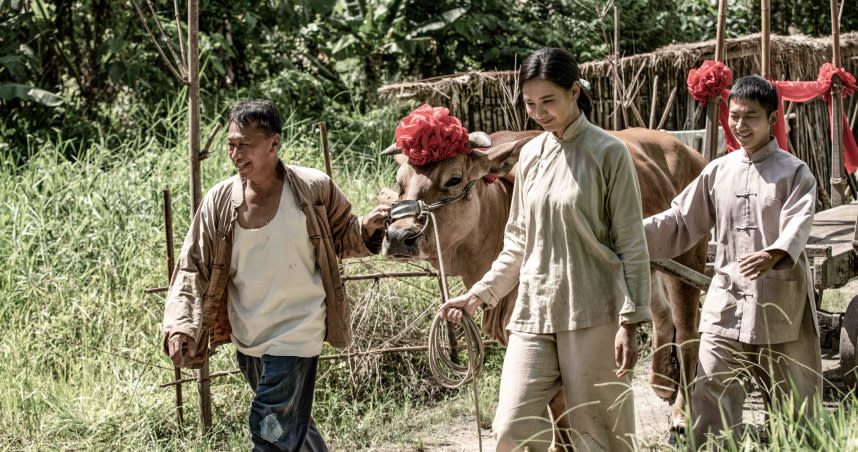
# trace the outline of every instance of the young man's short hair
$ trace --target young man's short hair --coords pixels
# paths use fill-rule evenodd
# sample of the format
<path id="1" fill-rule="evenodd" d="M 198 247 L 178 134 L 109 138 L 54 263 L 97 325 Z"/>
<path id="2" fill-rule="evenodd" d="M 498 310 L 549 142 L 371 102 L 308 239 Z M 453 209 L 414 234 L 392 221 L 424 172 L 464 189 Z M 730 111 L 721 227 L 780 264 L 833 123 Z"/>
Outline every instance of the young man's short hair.
<path id="1" fill-rule="evenodd" d="M 229 123 L 235 123 L 241 128 L 252 126 L 269 136 L 282 133 L 282 125 L 280 113 L 272 101 L 263 99 L 255 99 L 238 102 L 230 111 L 229 118 Z"/>
<path id="2" fill-rule="evenodd" d="M 757 100 L 766 111 L 767 116 L 778 109 L 778 95 L 775 87 L 768 81 L 758 75 L 750 75 L 739 78 L 732 86 L 728 99 L 728 104 L 733 99 Z"/>

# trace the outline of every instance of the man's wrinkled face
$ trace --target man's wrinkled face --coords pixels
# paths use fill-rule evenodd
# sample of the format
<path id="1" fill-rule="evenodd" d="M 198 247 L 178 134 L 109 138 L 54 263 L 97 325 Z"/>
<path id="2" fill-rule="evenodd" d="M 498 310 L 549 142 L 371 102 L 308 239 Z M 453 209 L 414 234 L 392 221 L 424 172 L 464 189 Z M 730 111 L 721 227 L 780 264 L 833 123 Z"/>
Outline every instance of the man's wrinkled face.
<path id="1" fill-rule="evenodd" d="M 280 134 L 268 135 L 253 125 L 249 125 L 243 128 L 231 121 L 228 131 L 228 154 L 241 178 L 254 181 L 261 176 L 266 176 L 270 174 L 277 161 L 277 151 L 280 141 Z"/>

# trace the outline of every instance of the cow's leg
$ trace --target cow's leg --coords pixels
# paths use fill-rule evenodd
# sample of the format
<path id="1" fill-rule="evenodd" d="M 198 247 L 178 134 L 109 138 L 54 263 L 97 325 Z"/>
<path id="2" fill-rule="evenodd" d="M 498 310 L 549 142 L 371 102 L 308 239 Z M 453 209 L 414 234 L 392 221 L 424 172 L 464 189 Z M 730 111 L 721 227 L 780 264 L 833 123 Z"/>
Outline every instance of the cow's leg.
<path id="1" fill-rule="evenodd" d="M 661 399 L 671 400 L 676 395 L 677 382 L 672 361 L 674 330 L 673 317 L 671 311 L 672 307 L 666 290 L 665 277 L 661 272 L 651 271 L 651 310 L 653 318 L 653 362 L 649 382 L 655 392 Z"/>
<path id="2" fill-rule="evenodd" d="M 680 384 L 678 393 L 672 409 L 671 428 L 681 430 L 685 427 L 686 417 L 691 406 L 688 398 L 692 392 L 692 386 L 696 373 L 700 337 L 698 331 L 700 299 L 700 290 L 671 277 L 665 277 L 666 286 L 670 299 L 672 318 L 675 329 L 675 342 L 678 352 Z M 675 259 L 680 263 L 702 273 L 705 268 L 705 260 L 708 238 L 694 248 Z"/>

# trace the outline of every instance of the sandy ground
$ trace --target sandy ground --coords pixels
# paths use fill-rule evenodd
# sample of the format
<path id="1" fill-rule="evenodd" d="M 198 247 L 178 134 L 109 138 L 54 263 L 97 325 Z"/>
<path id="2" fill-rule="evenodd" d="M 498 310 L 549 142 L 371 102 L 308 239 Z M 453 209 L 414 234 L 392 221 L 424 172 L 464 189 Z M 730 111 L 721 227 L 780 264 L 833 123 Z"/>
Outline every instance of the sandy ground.
<path id="1" fill-rule="evenodd" d="M 413 443 L 405 445 L 382 445 L 362 450 L 366 452 L 402 452 L 406 451 L 421 452 L 471 452 L 480 450 L 477 437 L 474 416 L 470 414 L 451 419 L 444 423 L 427 423 L 426 427 L 413 436 Z M 668 433 L 670 405 L 656 396 L 647 383 L 650 361 L 642 361 L 636 368 L 636 374 L 633 380 L 638 438 L 641 450 L 650 451 L 670 450 L 668 443 Z M 839 355 L 823 352 L 823 369 L 825 376 L 825 391 L 828 406 L 836 403 L 834 394 L 837 389 L 843 389 L 839 373 Z M 763 404 L 758 392 L 750 395 L 745 402 L 744 413 L 745 423 L 761 425 L 763 421 Z M 490 429 L 482 429 L 482 451 L 495 451 L 495 442 Z M 414 417 L 417 423 L 422 416 L 418 415 Z"/>

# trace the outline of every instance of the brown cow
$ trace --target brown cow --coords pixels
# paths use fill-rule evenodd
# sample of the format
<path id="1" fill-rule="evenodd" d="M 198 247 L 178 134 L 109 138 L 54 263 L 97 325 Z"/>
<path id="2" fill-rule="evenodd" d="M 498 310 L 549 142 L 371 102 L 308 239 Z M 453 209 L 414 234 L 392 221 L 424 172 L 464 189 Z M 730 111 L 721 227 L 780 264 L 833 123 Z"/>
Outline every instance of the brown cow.
<path id="1" fill-rule="evenodd" d="M 531 138 L 543 132 L 527 131 L 523 132 L 497 132 L 488 137 L 480 132 L 470 134 L 472 147 L 490 147 L 485 151 L 477 150 L 423 166 L 414 166 L 394 144 L 384 152 L 394 156 L 400 167 L 397 173 L 398 195 L 388 190 L 379 197 L 379 202 L 389 203 L 405 200 L 422 200 L 426 205 L 460 196 L 468 183 L 475 180 L 469 195 L 435 210 L 445 270 L 450 275 L 459 275 L 467 289 L 479 281 L 502 250 L 504 228 L 508 217 L 516 164 L 521 149 Z M 665 399 L 675 398 L 670 428 L 682 429 L 686 423 L 683 414 L 687 391 L 677 391 L 678 369 L 672 364 L 670 343 L 681 344 L 678 355 L 683 384 L 693 381 L 697 363 L 699 290 L 669 276 L 654 272 L 652 280 L 653 345 L 654 353 L 650 383 L 657 395 Z M 612 132 L 625 143 L 632 156 L 640 186 L 644 218 L 668 209 L 672 199 L 700 173 L 706 162 L 699 153 L 666 133 L 640 128 Z M 382 252 L 386 257 L 426 260 L 439 269 L 434 233 L 421 233 L 425 225 L 414 216 L 392 221 L 387 231 Z M 483 309 L 483 330 L 490 337 L 505 346 L 509 334 L 505 331 L 517 294 L 515 289 L 493 309 Z M 708 237 L 676 260 L 700 272 L 704 270 Z M 493 183 L 482 180 L 486 175 L 503 176 Z"/>

